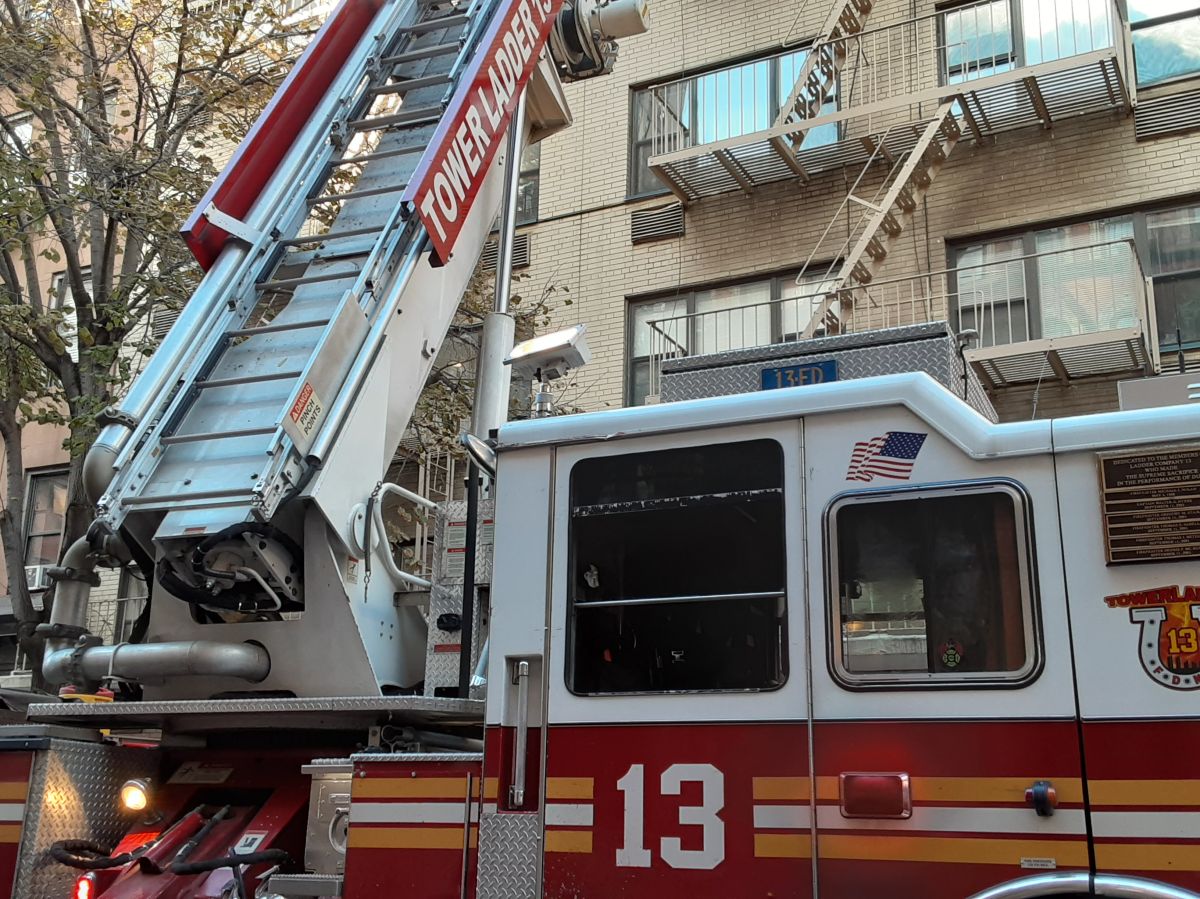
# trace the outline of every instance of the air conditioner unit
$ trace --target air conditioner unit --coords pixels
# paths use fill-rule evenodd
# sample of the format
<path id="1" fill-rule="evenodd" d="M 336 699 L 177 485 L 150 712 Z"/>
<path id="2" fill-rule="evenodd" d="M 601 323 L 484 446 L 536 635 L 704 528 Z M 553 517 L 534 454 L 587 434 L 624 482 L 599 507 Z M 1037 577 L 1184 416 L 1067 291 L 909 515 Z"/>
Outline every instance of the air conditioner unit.
<path id="1" fill-rule="evenodd" d="M 48 573 L 50 566 L 44 565 L 35 565 L 31 566 L 25 566 L 25 572 L 27 588 L 31 591 L 48 589 L 51 585 L 51 583 Z"/>

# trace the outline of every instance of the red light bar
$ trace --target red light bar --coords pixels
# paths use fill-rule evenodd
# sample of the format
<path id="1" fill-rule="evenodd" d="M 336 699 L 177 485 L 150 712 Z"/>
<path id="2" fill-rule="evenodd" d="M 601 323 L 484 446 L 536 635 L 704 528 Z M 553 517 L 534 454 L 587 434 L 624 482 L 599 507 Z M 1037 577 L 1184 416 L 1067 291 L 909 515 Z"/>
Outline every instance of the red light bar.
<path id="1" fill-rule="evenodd" d="M 844 818 L 875 818 L 908 819 L 912 813 L 911 794 L 909 776 L 905 773 L 842 773 L 839 777 L 840 807 Z"/>
<path id="2" fill-rule="evenodd" d="M 75 883 L 73 892 L 72 899 L 95 899 L 95 879 L 94 875 L 89 873 L 79 877 Z"/>

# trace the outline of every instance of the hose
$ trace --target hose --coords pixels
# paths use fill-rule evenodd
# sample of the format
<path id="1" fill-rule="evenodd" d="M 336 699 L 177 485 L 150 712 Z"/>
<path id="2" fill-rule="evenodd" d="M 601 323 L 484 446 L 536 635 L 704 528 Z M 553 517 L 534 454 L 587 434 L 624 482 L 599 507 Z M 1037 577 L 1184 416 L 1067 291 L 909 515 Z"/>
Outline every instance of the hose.
<path id="1" fill-rule="evenodd" d="M 66 866 L 81 870 L 101 870 L 124 866 L 135 859 L 135 855 L 131 853 L 124 853 L 118 856 L 112 856 L 108 850 L 94 843 L 83 840 L 63 840 L 55 843 L 49 848 L 49 855 L 56 861 Z"/>
<path id="2" fill-rule="evenodd" d="M 259 852 L 231 855 L 219 858 L 194 862 L 174 862 L 168 867 L 171 873 L 182 876 L 204 873 L 224 868 L 231 868 L 268 863 L 283 864 L 290 861 L 290 855 L 283 849 L 270 849 Z"/>

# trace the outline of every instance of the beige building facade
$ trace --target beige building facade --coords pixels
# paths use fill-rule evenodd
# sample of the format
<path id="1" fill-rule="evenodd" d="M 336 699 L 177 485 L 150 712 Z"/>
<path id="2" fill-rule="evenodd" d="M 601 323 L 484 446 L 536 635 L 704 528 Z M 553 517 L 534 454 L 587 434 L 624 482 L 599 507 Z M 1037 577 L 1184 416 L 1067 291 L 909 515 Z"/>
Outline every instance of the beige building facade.
<path id="1" fill-rule="evenodd" d="M 656 393 L 654 371 L 661 359 L 739 349 L 791 339 L 938 319 L 973 335 L 966 350 L 1003 421 L 1116 409 L 1118 381 L 1178 370 L 1181 352 L 1200 343 L 1200 79 L 1200 5 L 1186 0 L 988 0 L 944 5 L 922 0 L 705 3 L 656 0 L 651 33 L 624 43 L 614 75 L 568 86 L 575 125 L 541 145 L 537 221 L 519 230 L 528 243 L 530 291 L 550 282 L 567 287 L 573 302 L 556 310 L 561 322 L 585 321 L 595 358 L 564 392 L 564 400 L 588 409 L 642 402 Z M 779 139 L 797 74 L 825 82 L 801 122 Z M 837 276 L 862 241 L 870 282 Z M 945 123 L 926 145 L 920 135 L 944 112 Z M 803 62 L 814 41 L 827 47 L 807 70 Z M 901 185 L 907 160 L 923 153 L 914 176 Z M 902 203 L 876 210 L 898 188 Z"/>

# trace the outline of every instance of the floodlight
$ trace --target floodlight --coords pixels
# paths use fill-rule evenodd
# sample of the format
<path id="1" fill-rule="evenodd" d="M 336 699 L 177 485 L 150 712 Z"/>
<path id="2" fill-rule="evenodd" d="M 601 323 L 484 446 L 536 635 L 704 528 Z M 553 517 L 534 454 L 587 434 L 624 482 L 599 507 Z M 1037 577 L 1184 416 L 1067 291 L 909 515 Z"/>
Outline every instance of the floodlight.
<path id="1" fill-rule="evenodd" d="M 151 788 L 149 781 L 136 777 L 125 782 L 120 789 L 119 794 L 120 805 L 127 811 L 137 812 L 146 810 L 150 803 Z"/>
<path id="2" fill-rule="evenodd" d="M 570 328 L 524 341 L 516 346 L 503 364 L 511 365 L 514 373 L 519 377 L 530 379 L 538 377 L 545 381 L 557 379 L 565 375 L 568 370 L 578 368 L 590 361 L 591 357 L 584 335 L 586 328 L 582 323 Z"/>

